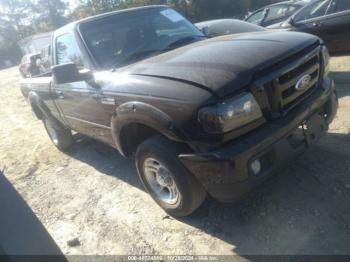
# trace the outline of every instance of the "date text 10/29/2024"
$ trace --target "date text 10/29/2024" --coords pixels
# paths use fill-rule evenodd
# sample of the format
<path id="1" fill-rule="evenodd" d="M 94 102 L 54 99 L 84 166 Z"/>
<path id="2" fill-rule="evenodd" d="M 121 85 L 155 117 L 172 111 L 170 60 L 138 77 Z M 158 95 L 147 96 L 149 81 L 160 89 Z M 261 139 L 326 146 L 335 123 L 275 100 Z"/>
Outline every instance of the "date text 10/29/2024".
<path id="1" fill-rule="evenodd" d="M 128 261 L 219 261 L 219 258 L 215 256 L 128 256 Z"/>

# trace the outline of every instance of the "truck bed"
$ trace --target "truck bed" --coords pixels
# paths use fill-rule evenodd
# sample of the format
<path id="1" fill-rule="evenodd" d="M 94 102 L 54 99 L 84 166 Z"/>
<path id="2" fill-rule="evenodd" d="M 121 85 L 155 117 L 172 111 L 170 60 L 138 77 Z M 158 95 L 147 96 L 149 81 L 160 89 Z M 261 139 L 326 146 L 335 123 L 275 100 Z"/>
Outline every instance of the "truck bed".
<path id="1" fill-rule="evenodd" d="M 51 84 L 52 79 L 51 72 L 50 74 L 42 75 L 36 77 L 30 78 L 26 78 L 21 80 L 20 85 L 21 91 L 25 98 L 26 97 L 27 98 L 30 91 L 44 92 L 49 92 L 50 82 Z"/>

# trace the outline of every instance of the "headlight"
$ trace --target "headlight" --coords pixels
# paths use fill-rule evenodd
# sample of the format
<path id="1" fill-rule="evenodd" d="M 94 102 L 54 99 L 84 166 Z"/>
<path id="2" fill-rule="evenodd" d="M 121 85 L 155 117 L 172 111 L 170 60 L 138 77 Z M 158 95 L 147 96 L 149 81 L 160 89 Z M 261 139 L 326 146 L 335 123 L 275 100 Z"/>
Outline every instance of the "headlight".
<path id="1" fill-rule="evenodd" d="M 215 106 L 209 107 L 204 108 L 199 111 L 199 121 L 204 129 L 207 133 L 214 134 L 225 133 L 248 124 L 254 121 L 263 117 L 262 112 L 258 104 L 252 94 L 248 93 L 243 93 L 243 94 L 232 99 L 226 101 L 222 103 Z"/>
<path id="2" fill-rule="evenodd" d="M 328 75 L 330 70 L 330 55 L 328 50 L 326 46 L 322 46 L 322 57 L 324 65 L 324 77 L 325 79 Z"/>

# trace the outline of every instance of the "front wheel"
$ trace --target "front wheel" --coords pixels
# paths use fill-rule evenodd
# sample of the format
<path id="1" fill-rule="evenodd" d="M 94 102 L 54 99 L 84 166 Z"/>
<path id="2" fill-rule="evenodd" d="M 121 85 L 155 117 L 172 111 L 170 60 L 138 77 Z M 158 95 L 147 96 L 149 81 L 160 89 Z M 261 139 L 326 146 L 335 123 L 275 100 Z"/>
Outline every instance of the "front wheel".
<path id="1" fill-rule="evenodd" d="M 46 130 L 52 143 L 60 150 L 65 150 L 69 148 L 73 143 L 73 139 L 72 134 L 70 130 L 65 128 L 61 124 L 57 123 L 53 123 L 53 120 L 50 120 L 46 118 L 43 121 Z"/>
<path id="2" fill-rule="evenodd" d="M 186 152 L 186 148 L 163 137 L 159 136 L 147 140 L 139 146 L 136 155 L 136 164 L 140 178 L 150 195 L 157 203 L 161 207 L 170 215 L 176 217 L 182 217 L 187 216 L 194 212 L 204 201 L 207 193 L 201 184 L 197 180 L 182 164 L 177 157 L 180 153 Z"/>

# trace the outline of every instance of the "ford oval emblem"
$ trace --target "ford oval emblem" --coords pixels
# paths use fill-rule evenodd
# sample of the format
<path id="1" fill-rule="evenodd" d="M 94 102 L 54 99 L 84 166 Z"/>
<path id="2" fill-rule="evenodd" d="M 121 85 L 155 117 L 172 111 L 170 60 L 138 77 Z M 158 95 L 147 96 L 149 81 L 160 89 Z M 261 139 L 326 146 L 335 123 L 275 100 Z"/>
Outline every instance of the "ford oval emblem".
<path id="1" fill-rule="evenodd" d="M 310 84 L 312 79 L 311 75 L 307 74 L 300 78 L 296 84 L 295 88 L 297 91 L 301 91 L 305 90 L 310 87 Z"/>

